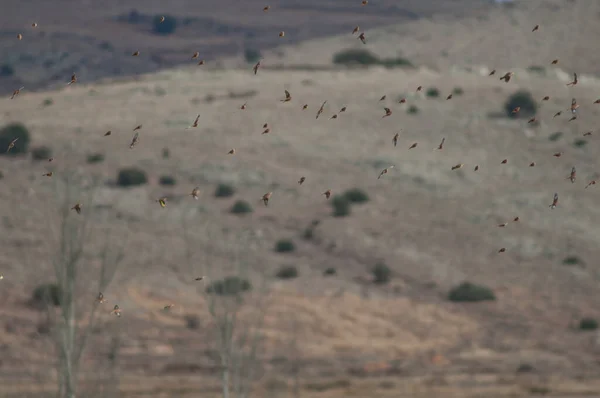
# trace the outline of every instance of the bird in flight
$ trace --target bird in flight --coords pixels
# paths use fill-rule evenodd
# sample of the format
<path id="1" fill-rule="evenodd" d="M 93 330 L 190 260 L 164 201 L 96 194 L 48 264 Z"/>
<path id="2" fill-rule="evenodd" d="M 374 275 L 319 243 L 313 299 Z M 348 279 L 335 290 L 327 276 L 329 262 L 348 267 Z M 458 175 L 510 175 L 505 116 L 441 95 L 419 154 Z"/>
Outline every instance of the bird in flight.
<path id="1" fill-rule="evenodd" d="M 391 115 L 392 113 L 391 109 L 386 107 L 384 107 L 385 115 L 381 117 L 384 118 L 382 117 L 387 117 Z"/>
<path id="2" fill-rule="evenodd" d="M 500 80 L 504 80 L 506 84 L 507 83 L 508 83 L 514 75 L 514 72 L 507 72 L 506 74 L 501 77 L 500 76 Z"/>
<path id="3" fill-rule="evenodd" d="M 15 145 L 19 138 L 17 138 L 13 139 L 9 144 L 6 152 L 7 154 L 11 149 L 15 147 Z"/>
<path id="4" fill-rule="evenodd" d="M 82 209 L 82 205 L 80 203 L 76 203 L 71 209 L 72 210 L 76 210 L 74 211 L 78 214 L 81 214 Z"/>
<path id="5" fill-rule="evenodd" d="M 578 78 L 577 73 L 573 73 L 573 81 L 570 81 L 572 82 L 565 84 L 568 86 L 573 86 L 577 84 L 578 82 Z"/>
<path id="6" fill-rule="evenodd" d="M 555 193 L 553 199 L 553 201 L 551 205 L 548 206 L 552 209 L 553 209 L 557 207 L 558 201 L 558 195 L 559 194 Z"/>
<path id="7" fill-rule="evenodd" d="M 257 74 L 258 70 L 261 66 L 261 62 L 259 61 L 254 65 L 253 70 L 255 75 Z"/>
<path id="8" fill-rule="evenodd" d="M 136 132 L 130 144 L 129 148 L 132 149 L 138 143 L 139 139 L 139 134 L 140 133 Z"/>
<path id="9" fill-rule="evenodd" d="M 14 90 L 12 95 L 11 98 L 12 99 L 13 99 L 20 94 L 21 90 L 25 89 L 24 88 L 24 86 L 23 86 L 18 89 Z"/>
<path id="10" fill-rule="evenodd" d="M 332 191 L 329 189 L 322 193 L 322 195 L 324 195 L 328 200 L 331 197 Z"/>
<path id="11" fill-rule="evenodd" d="M 445 138 L 446 137 L 442 138 L 441 142 L 438 147 L 433 150 L 442 150 L 443 148 L 443 146 L 445 142 Z"/>
<path id="12" fill-rule="evenodd" d="M 272 192 L 267 192 L 269 193 L 265 193 L 262 197 L 262 200 L 265 206 L 267 206 L 270 199 L 272 195 Z"/>
<path id="13" fill-rule="evenodd" d="M 364 31 L 363 33 L 361 33 L 358 37 L 359 41 L 360 39 L 363 44 L 366 44 L 366 39 Z"/>
<path id="14" fill-rule="evenodd" d="M 196 200 L 198 200 L 198 196 L 200 192 L 200 191 L 199 187 L 195 187 L 189 195 L 191 196 Z"/>
<path id="15" fill-rule="evenodd" d="M 290 92 L 288 90 L 284 90 L 285 92 L 285 99 L 279 100 L 282 102 L 287 102 L 291 101 L 292 98 Z"/>
<path id="16" fill-rule="evenodd" d="M 379 180 L 383 175 L 388 173 L 390 169 L 394 168 L 394 165 L 392 165 L 386 168 L 381 171 L 378 177 Z"/>
<path id="17" fill-rule="evenodd" d="M 316 119 L 318 119 L 321 114 L 323 113 L 325 105 L 326 105 L 327 101 L 327 100 L 323 102 L 316 115 Z"/>
<path id="18" fill-rule="evenodd" d="M 569 177 L 565 178 L 571 181 L 571 183 L 574 183 L 576 180 L 576 168 L 574 167 L 573 166 L 570 174 Z"/>
<path id="19" fill-rule="evenodd" d="M 193 123 L 191 126 L 187 127 L 187 129 L 196 128 L 198 127 L 199 117 L 200 119 L 200 114 L 198 114 Z"/>

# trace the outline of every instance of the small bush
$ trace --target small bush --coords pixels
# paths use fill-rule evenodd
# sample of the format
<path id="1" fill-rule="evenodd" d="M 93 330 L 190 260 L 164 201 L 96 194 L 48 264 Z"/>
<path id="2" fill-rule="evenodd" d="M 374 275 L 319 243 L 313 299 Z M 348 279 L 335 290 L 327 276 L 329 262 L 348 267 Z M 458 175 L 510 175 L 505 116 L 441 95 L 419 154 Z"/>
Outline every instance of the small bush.
<path id="1" fill-rule="evenodd" d="M 407 112 L 409 114 L 418 114 L 420 110 L 419 109 L 416 105 L 413 104 L 408 107 Z"/>
<path id="2" fill-rule="evenodd" d="M 233 205 L 231 209 L 231 213 L 236 214 L 243 214 L 252 213 L 253 209 L 251 205 L 247 202 L 243 200 L 237 200 Z"/>
<path id="3" fill-rule="evenodd" d="M 455 87 L 452 92 L 455 95 L 459 96 L 464 94 L 464 90 L 460 87 Z"/>
<path id="4" fill-rule="evenodd" d="M 101 153 L 95 153 L 91 154 L 88 154 L 87 157 L 87 163 L 90 164 L 94 164 L 103 162 L 105 159 L 105 155 Z"/>
<path id="5" fill-rule="evenodd" d="M 546 68 L 542 66 L 536 65 L 532 65 L 527 68 L 527 70 L 530 72 L 539 74 L 544 75 L 546 74 Z"/>
<path id="6" fill-rule="evenodd" d="M 255 64 L 261 59 L 262 55 L 260 51 L 256 49 L 253 49 L 249 48 L 244 50 L 244 57 L 247 63 L 254 64 Z"/>
<path id="7" fill-rule="evenodd" d="M 52 157 L 52 152 L 51 148 L 44 146 L 39 146 L 41 147 L 32 148 L 31 152 L 33 160 L 38 161 L 44 160 L 46 161 Z"/>
<path id="8" fill-rule="evenodd" d="M 291 252 L 295 251 L 295 245 L 292 240 L 283 239 L 276 242 L 275 248 L 274 250 L 279 253 L 284 253 Z"/>
<path id="9" fill-rule="evenodd" d="M 311 240 L 314 236 L 314 229 L 311 227 L 307 227 L 304 231 L 302 237 L 306 240 Z"/>
<path id="10" fill-rule="evenodd" d="M 324 276 L 331 276 L 336 275 L 337 272 L 335 268 L 331 267 L 329 267 L 325 269 L 323 273 Z"/>
<path id="11" fill-rule="evenodd" d="M 595 319 L 586 317 L 581 319 L 579 325 L 579 329 L 582 330 L 588 331 L 590 330 L 594 330 L 598 329 L 598 323 Z"/>
<path id="12" fill-rule="evenodd" d="M 295 266 L 283 266 L 276 272 L 276 277 L 282 279 L 292 279 L 297 277 L 298 276 L 298 272 Z"/>
<path id="13" fill-rule="evenodd" d="M 530 373 L 534 371 L 535 370 L 533 366 L 531 364 L 525 363 L 521 363 L 523 364 L 520 364 L 516 371 L 518 373 Z"/>
<path id="14" fill-rule="evenodd" d="M 391 269 L 386 265 L 382 263 L 378 263 L 373 267 L 372 272 L 372 273 L 374 277 L 374 283 L 381 284 L 385 284 L 389 282 L 391 278 Z"/>
<path id="15" fill-rule="evenodd" d="M 191 330 L 196 330 L 200 328 L 200 320 L 199 316 L 191 314 L 186 314 L 184 317 L 185 323 L 187 328 Z"/>
<path id="16" fill-rule="evenodd" d="M 473 284 L 469 282 L 464 282 L 449 291 L 448 298 L 449 300 L 455 302 L 469 302 L 492 301 L 496 299 L 494 292 L 486 286 L 478 285 Z"/>
<path id="17" fill-rule="evenodd" d="M 159 177 L 159 184 L 161 185 L 168 186 L 172 186 L 176 185 L 176 180 L 174 177 L 166 175 Z"/>
<path id="18" fill-rule="evenodd" d="M 523 117 L 529 118 L 535 115 L 538 107 L 536 102 L 532 95 L 527 91 L 521 90 L 516 92 L 509 97 L 505 103 L 504 108 L 506 115 L 511 118 Z M 516 114 L 511 113 L 516 107 L 520 107 L 520 111 Z"/>
<path id="19" fill-rule="evenodd" d="M 346 49 L 348 50 L 343 50 L 337 53 L 333 56 L 333 63 L 339 65 L 364 65 L 362 66 L 371 65 L 376 65 L 380 63 L 380 59 L 374 54 L 368 50 L 358 49 Z"/>
<path id="20" fill-rule="evenodd" d="M 170 152 L 169 148 L 165 148 L 167 147 L 163 148 L 161 154 L 163 159 L 168 159 L 170 156 Z"/>
<path id="21" fill-rule="evenodd" d="M 564 258 L 562 262 L 564 266 L 565 265 L 572 266 L 579 265 L 583 264 L 583 262 L 578 256 L 572 255 L 573 256 L 568 256 Z"/>
<path id="22" fill-rule="evenodd" d="M 135 167 L 120 169 L 117 178 L 117 185 L 124 187 L 136 186 L 146 184 L 148 181 L 146 173 L 142 170 Z"/>
<path id="23" fill-rule="evenodd" d="M 50 106 L 54 104 L 54 102 L 52 98 L 47 98 L 43 100 L 42 105 L 42 106 L 46 107 Z"/>
<path id="24" fill-rule="evenodd" d="M 0 154 L 10 156 L 14 156 L 27 153 L 30 141 L 30 136 L 29 132 L 25 126 L 19 123 L 12 123 L 0 129 Z M 18 138 L 15 145 L 8 153 L 6 152 L 10 143 Z"/>
<path id="25" fill-rule="evenodd" d="M 214 281 L 207 286 L 206 292 L 210 294 L 215 294 L 223 296 L 234 296 L 247 291 L 251 290 L 252 287 L 250 282 L 246 279 L 234 276 L 230 276 L 223 279 Z"/>
<path id="26" fill-rule="evenodd" d="M 573 142 L 573 146 L 577 148 L 582 148 L 586 146 L 587 145 L 587 141 L 583 139 L 577 139 Z"/>
<path id="27" fill-rule="evenodd" d="M 162 16 L 158 15 L 153 18 L 152 26 L 154 34 L 164 35 L 168 35 L 174 33 L 177 27 L 177 21 L 175 17 L 168 15 L 164 15 L 164 21 L 160 22 Z"/>
<path id="28" fill-rule="evenodd" d="M 59 286 L 55 284 L 43 284 L 35 288 L 32 295 L 32 302 L 37 305 L 47 305 L 60 306 L 61 301 L 62 297 L 62 292 Z"/>
<path id="29" fill-rule="evenodd" d="M 8 64 L 3 64 L 1 65 L 0 66 L 0 77 L 9 77 L 14 75 L 15 73 L 15 71 L 14 67 Z"/>
<path id="30" fill-rule="evenodd" d="M 351 203 L 345 196 L 341 195 L 335 195 L 331 202 L 333 209 L 333 217 L 344 217 L 350 215 L 351 211 Z"/>
<path id="31" fill-rule="evenodd" d="M 381 65 L 387 68 L 402 67 L 414 67 L 414 65 L 408 60 L 404 58 L 400 57 L 395 57 L 397 58 L 387 58 L 380 61 Z"/>
<path id="32" fill-rule="evenodd" d="M 369 197 L 367 193 L 363 190 L 358 188 L 354 188 L 348 190 L 344 192 L 343 196 L 350 202 L 352 203 L 359 204 L 365 203 L 369 201 Z"/>
<path id="33" fill-rule="evenodd" d="M 215 192 L 215 197 L 222 198 L 230 197 L 234 195 L 235 191 L 234 187 L 230 185 L 226 184 L 219 184 L 216 189 Z"/>
<path id="34" fill-rule="evenodd" d="M 548 138 L 551 142 L 555 142 L 561 139 L 564 134 L 561 132 L 553 132 Z"/>
<path id="35" fill-rule="evenodd" d="M 426 96 L 430 98 L 437 98 L 440 96 L 440 92 L 437 88 L 433 87 L 431 88 L 429 88 L 426 92 Z"/>

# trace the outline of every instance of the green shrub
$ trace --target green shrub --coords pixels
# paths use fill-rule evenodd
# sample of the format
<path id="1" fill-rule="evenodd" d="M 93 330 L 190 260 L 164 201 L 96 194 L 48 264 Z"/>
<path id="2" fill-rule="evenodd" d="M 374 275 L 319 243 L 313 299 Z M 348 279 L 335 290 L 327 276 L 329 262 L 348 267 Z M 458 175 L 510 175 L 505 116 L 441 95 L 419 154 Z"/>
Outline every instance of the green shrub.
<path id="1" fill-rule="evenodd" d="M 416 105 L 413 104 L 408 107 L 407 112 L 409 114 L 418 114 L 420 110 L 419 109 Z"/>
<path id="2" fill-rule="evenodd" d="M 325 269 L 323 273 L 324 276 L 329 276 L 336 275 L 337 272 L 335 268 L 331 267 L 329 267 Z"/>
<path id="3" fill-rule="evenodd" d="M 460 87 L 455 87 L 452 92 L 455 95 L 459 96 L 464 94 L 464 90 Z"/>
<path id="4" fill-rule="evenodd" d="M 166 175 L 159 177 L 159 184 L 162 185 L 168 186 L 172 186 L 176 185 L 176 180 L 174 177 Z"/>
<path id="5" fill-rule="evenodd" d="M 539 74 L 544 75 L 546 74 L 546 68 L 542 66 L 536 65 L 532 65 L 527 68 L 527 70 L 530 72 Z"/>
<path id="6" fill-rule="evenodd" d="M 469 302 L 492 301 L 496 299 L 494 292 L 492 290 L 485 286 L 473 284 L 469 282 L 464 282 L 450 290 L 448 297 L 449 300 L 455 302 Z"/>
<path id="7" fill-rule="evenodd" d="M 562 263 L 565 265 L 573 266 L 583 264 L 583 262 L 578 256 L 572 255 L 573 256 L 568 256 L 563 259 Z"/>
<path id="8" fill-rule="evenodd" d="M 374 283 L 381 284 L 385 284 L 389 282 L 391 278 L 391 273 L 392 275 L 391 269 L 386 265 L 382 263 L 378 263 L 372 268 L 372 273 L 374 277 Z"/>
<path id="9" fill-rule="evenodd" d="M 284 253 L 291 252 L 295 251 L 295 245 L 292 240 L 283 239 L 276 242 L 275 248 L 274 250 L 279 253 Z"/>
<path id="10" fill-rule="evenodd" d="M 50 106 L 54 104 L 54 102 L 52 98 L 47 98 L 43 100 L 42 105 L 42 106 L 46 107 Z"/>
<path id="11" fill-rule="evenodd" d="M 311 227 L 307 227 L 304 231 L 302 237 L 306 240 L 311 240 L 314 236 L 314 229 Z"/>
<path id="12" fill-rule="evenodd" d="M 579 325 L 579 329 L 582 330 L 588 331 L 589 330 L 594 330 L 598 329 L 598 323 L 595 319 L 587 317 L 581 319 Z"/>
<path id="13" fill-rule="evenodd" d="M 561 139 L 564 134 L 561 132 L 553 132 L 548 138 L 550 141 L 555 142 Z"/>
<path id="14" fill-rule="evenodd" d="M 251 205 L 247 202 L 243 200 L 237 200 L 233 205 L 231 209 L 231 213 L 236 214 L 243 214 L 252 213 L 253 209 Z"/>
<path id="15" fill-rule="evenodd" d="M 15 71 L 14 67 L 8 64 L 3 64 L 1 65 L 0 66 L 0 77 L 9 77 L 14 75 L 15 73 Z"/>
<path id="16" fill-rule="evenodd" d="M 120 170 L 117 177 L 117 185 L 124 187 L 136 186 L 146 184 L 148 181 L 146 173 L 142 170 L 138 168 L 134 167 L 126 168 Z"/>
<path id="17" fill-rule="evenodd" d="M 169 148 L 165 148 L 167 147 L 163 148 L 161 154 L 163 159 L 168 159 L 170 156 L 170 152 Z"/>
<path id="18" fill-rule="evenodd" d="M 164 21 L 160 23 L 161 15 L 156 15 L 153 19 L 152 25 L 154 33 L 161 35 L 168 35 L 174 33 L 177 27 L 177 21 L 175 17 L 168 15 L 164 15 Z"/>
<path id="19" fill-rule="evenodd" d="M 337 53 L 333 56 L 333 63 L 339 65 L 376 65 L 380 63 L 380 59 L 374 54 L 368 50 L 360 49 L 346 49 L 348 50 L 343 50 Z"/>
<path id="20" fill-rule="evenodd" d="M 520 90 L 511 95 L 506 101 L 504 106 L 504 110 L 507 116 L 511 118 L 523 117 L 529 118 L 535 115 L 538 107 L 536 102 L 532 95 L 528 91 Z M 516 107 L 520 107 L 520 111 L 516 114 L 511 113 Z"/>
<path id="21" fill-rule="evenodd" d="M 234 276 L 225 277 L 223 280 L 217 280 L 212 282 L 207 286 L 206 291 L 209 294 L 214 294 L 224 296 L 234 296 L 247 291 L 251 290 L 252 287 L 250 282 L 246 279 Z"/>
<path id="22" fill-rule="evenodd" d="M 247 48 L 244 52 L 244 57 L 247 63 L 254 64 L 255 64 L 261 59 L 262 55 L 260 51 L 256 49 Z"/>
<path id="23" fill-rule="evenodd" d="M 343 196 L 350 202 L 352 203 L 359 204 L 365 203 L 369 201 L 369 197 L 367 193 L 363 190 L 358 188 L 354 188 L 348 190 L 344 192 Z"/>
<path id="24" fill-rule="evenodd" d="M 198 315 L 192 314 L 187 314 L 184 316 L 184 320 L 187 328 L 191 330 L 195 330 L 199 329 L 201 325 L 200 318 Z"/>
<path id="25" fill-rule="evenodd" d="M 28 130 L 23 124 L 17 123 L 12 123 L 0 129 L 0 154 L 10 156 L 14 156 L 27 153 L 30 141 L 30 135 Z M 13 140 L 19 138 L 15 143 L 15 146 L 7 153 L 8 146 Z"/>
<path id="26" fill-rule="evenodd" d="M 345 196 L 341 195 L 335 195 L 331 202 L 333 209 L 333 217 L 344 217 L 350 215 L 351 211 L 351 203 Z"/>
<path id="27" fill-rule="evenodd" d="M 404 58 L 400 57 L 395 57 L 397 58 L 387 58 L 380 61 L 381 65 L 387 68 L 402 67 L 414 67 L 414 65 L 408 60 Z"/>
<path id="28" fill-rule="evenodd" d="M 46 146 L 41 146 L 39 147 L 32 148 L 31 152 L 33 160 L 38 161 L 44 160 L 46 161 L 52 157 L 52 149 Z"/>
<path id="29" fill-rule="evenodd" d="M 297 277 L 298 276 L 298 272 L 295 266 L 283 266 L 277 271 L 276 276 L 277 277 L 281 279 L 292 279 Z"/>
<path id="30" fill-rule="evenodd" d="M 573 146 L 577 148 L 582 148 L 586 146 L 587 145 L 587 141 L 583 139 L 577 139 L 573 142 Z"/>
<path id="31" fill-rule="evenodd" d="M 426 96 L 432 98 L 437 98 L 440 96 L 440 92 L 437 88 L 433 87 L 426 90 Z"/>
<path id="32" fill-rule="evenodd" d="M 215 197 L 221 198 L 230 197 L 234 195 L 235 191 L 234 187 L 230 185 L 226 184 L 219 184 L 216 189 L 215 192 Z"/>
<path id="33" fill-rule="evenodd" d="M 33 292 L 32 297 L 32 302 L 37 305 L 47 305 L 60 306 L 61 301 L 62 297 L 62 291 L 58 285 L 54 284 L 44 284 L 36 287 Z"/>
<path id="34" fill-rule="evenodd" d="M 95 153 L 91 154 L 88 154 L 87 157 L 87 163 L 90 164 L 94 164 L 103 162 L 105 159 L 105 155 L 101 153 Z"/>

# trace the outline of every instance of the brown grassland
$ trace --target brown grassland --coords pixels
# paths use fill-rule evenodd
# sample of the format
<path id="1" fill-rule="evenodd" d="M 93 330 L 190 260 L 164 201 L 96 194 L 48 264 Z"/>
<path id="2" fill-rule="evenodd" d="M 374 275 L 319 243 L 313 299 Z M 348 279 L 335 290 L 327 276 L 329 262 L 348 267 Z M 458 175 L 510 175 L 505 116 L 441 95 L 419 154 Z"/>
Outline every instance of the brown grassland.
<path id="1" fill-rule="evenodd" d="M 0 157 L 3 234 L 0 289 L 0 397 L 42 396 L 55 388 L 53 344 L 43 329 L 45 314 L 26 304 L 35 286 L 52 281 L 50 224 L 54 223 L 55 181 L 69 170 L 101 178 L 93 208 L 84 208 L 98 225 L 111 227 L 114 237 L 126 237 L 126 258 L 109 289 L 83 361 L 83 383 L 110 374 L 104 360 L 115 337 L 120 341 L 118 369 L 113 369 L 123 396 L 220 396 L 214 329 L 203 288 L 210 282 L 236 272 L 235 264 L 244 263 L 253 287 L 240 319 L 251 323 L 254 299 L 261 300 L 263 345 L 257 363 L 256 396 L 289 396 L 298 382 L 297 397 L 369 397 L 590 396 L 600 394 L 600 335 L 577 330 L 581 317 L 600 318 L 599 278 L 600 236 L 599 186 L 583 187 L 599 175 L 600 104 L 600 80 L 597 76 L 600 4 L 595 1 L 530 1 L 462 17 L 442 15 L 366 31 L 367 46 L 348 33 L 265 50 L 263 67 L 256 76 L 238 57 L 219 58 L 221 65 L 186 66 L 119 81 L 79 82 L 68 87 L 69 70 L 58 89 L 41 92 L 24 91 L 15 100 L 2 100 L 1 125 L 20 121 L 32 132 L 32 146 L 49 146 L 53 151 L 54 162 L 34 161 L 28 157 Z M 333 53 L 349 48 L 368 49 L 382 58 L 403 55 L 416 68 L 338 68 L 331 63 Z M 538 124 L 506 117 L 503 107 L 507 98 L 519 89 L 529 90 L 538 102 Z M 448 291 L 465 280 L 492 288 L 497 300 L 477 303 L 454 303 L 447 300 Z M 369 202 L 352 205 L 348 217 L 332 217 L 332 203 L 321 194 L 329 188 L 336 195 L 355 187 L 368 193 Z M 140 166 L 150 177 L 147 185 L 121 189 L 114 183 L 120 168 Z M 97 258 L 90 254 L 82 278 L 91 282 L 77 300 L 94 301 Z M 378 285 L 371 282 L 371 268 L 377 263 L 387 264 L 393 272 L 389 284 Z M 299 277 L 285 280 L 274 277 L 281 265 L 295 265 Z M 236 200 L 246 200 L 255 210 L 245 216 L 230 213 Z M 217 198 L 213 193 L 221 182 L 235 187 L 233 197 Z M 279 239 L 291 239 L 295 251 L 281 254 L 273 250 Z M 580 104 L 578 120 L 569 121 L 572 97 Z M 193 50 L 184 39 L 172 38 L 176 49 Z M 141 125 L 139 144 L 129 149 L 136 125 Z M 93 152 L 105 155 L 103 163 L 85 162 Z M 108 313 L 115 302 L 124 311 L 120 319 Z M 150 35 L 130 34 L 127 40 L 145 37 L 144 46 L 151 48 Z M 164 175 L 176 178 L 174 187 L 158 184 Z M 148 13 L 160 12 L 159 1 L 148 1 Z M 509 84 L 498 80 L 508 70 L 516 72 Z M 549 209 L 555 191 L 561 196 L 557 209 Z M 573 72 L 579 72 L 579 84 L 567 88 Z M 573 166 L 578 169 L 575 184 L 566 180 Z M 424 95 L 429 88 L 440 89 L 438 99 Z M 274 192 L 267 207 L 260 200 L 265 192 Z M 90 251 L 99 253 L 102 244 L 91 240 Z M 327 99 L 323 115 L 315 120 L 316 110 Z M 198 185 L 199 201 L 186 196 Z M 373 24 L 388 23 L 383 16 L 373 16 Z M 323 271 L 334 266 L 337 275 L 325 277 Z M 306 232 L 314 220 L 320 221 L 309 237 Z M 197 316 L 198 327 L 189 327 L 190 316 Z M 154 201 L 167 195 L 165 209 Z M 199 113 L 199 127 L 187 129 Z M 383 106 L 391 108 L 392 116 L 384 118 Z M 168 303 L 176 304 L 170 312 L 160 311 Z M 209 16 L 225 20 L 224 10 Z M 378 180 L 381 169 L 396 166 Z M 400 133 L 397 148 L 391 143 L 395 133 Z M 433 151 L 445 136 L 444 150 Z M 292 101 L 280 102 L 289 89 Z M 261 135 L 264 122 L 271 130 Z M 347 111 L 330 120 L 344 106 Z M 532 372 L 516 372 L 530 365 Z M 541 31 L 530 33 L 537 22 Z M 54 177 L 41 176 L 52 169 Z"/>

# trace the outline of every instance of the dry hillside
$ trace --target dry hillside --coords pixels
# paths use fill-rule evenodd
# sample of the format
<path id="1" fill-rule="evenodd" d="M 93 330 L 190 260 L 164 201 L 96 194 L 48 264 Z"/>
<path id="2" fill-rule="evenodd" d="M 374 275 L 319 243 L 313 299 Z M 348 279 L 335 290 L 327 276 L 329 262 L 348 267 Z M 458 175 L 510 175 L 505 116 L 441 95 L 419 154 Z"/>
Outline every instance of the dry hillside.
<path id="1" fill-rule="evenodd" d="M 431 22 L 432 37 L 420 48 L 403 43 L 397 46 L 418 67 L 413 69 L 300 70 L 200 69 L 195 67 L 166 71 L 125 82 L 77 83 L 52 92 L 22 93 L 13 100 L 4 100 L 0 123 L 21 122 L 31 131 L 33 147 L 48 146 L 53 150 L 53 161 L 1 156 L 3 213 L 0 307 L 0 376 L 5 396 L 21 397 L 54 389 L 53 353 L 44 313 L 27 303 L 35 287 L 54 278 L 51 267 L 56 247 L 58 184 L 69 172 L 98 177 L 101 183 L 78 217 L 108 231 L 125 248 L 125 258 L 109 288 L 82 365 L 83 379 L 106 377 L 103 389 L 120 379 L 120 389 L 130 395 L 220 396 L 216 327 L 204 286 L 224 276 L 242 273 L 253 285 L 240 316 L 241 326 L 253 325 L 260 313 L 261 352 L 255 364 L 258 390 L 265 396 L 285 396 L 296 384 L 302 396 L 329 397 L 445 396 L 456 397 L 596 394 L 600 389 L 598 333 L 575 330 L 582 317 L 600 318 L 598 290 L 600 243 L 597 184 L 585 189 L 588 182 L 599 177 L 597 156 L 600 80 L 588 74 L 594 54 L 578 62 L 569 46 L 556 44 L 558 56 L 581 70 L 579 84 L 568 88 L 571 76 L 560 63 L 543 73 L 528 71 L 529 61 L 477 51 L 476 68 L 464 68 L 457 50 L 436 65 L 438 37 L 448 24 Z M 553 12 L 555 23 L 549 27 L 531 17 L 543 9 L 514 11 L 520 17 L 523 47 L 542 48 L 528 43 L 571 23 L 572 11 L 585 2 L 574 1 Z M 325 63 L 353 37 L 334 38 L 283 50 L 286 66 L 308 59 Z M 103 248 L 100 238 L 88 241 L 79 302 L 83 307 L 97 295 L 96 273 Z M 538 102 L 537 125 L 504 116 L 504 101 L 519 89 L 529 90 Z M 496 301 L 456 304 L 447 300 L 448 291 L 465 280 L 484 285 L 495 291 Z M 332 216 L 333 197 L 355 187 L 368 193 L 368 202 L 352 205 L 349 216 Z M 135 165 L 148 173 L 149 184 L 125 189 L 114 184 L 118 171 Z M 480 50 L 490 34 L 500 41 L 502 17 L 490 17 L 487 30 L 473 21 Z M 384 263 L 393 271 L 388 284 L 371 283 L 371 270 L 376 263 Z M 292 265 L 299 271 L 297 279 L 276 278 L 279 267 Z M 234 186 L 234 196 L 219 199 L 213 194 L 221 182 Z M 231 214 L 235 201 L 246 200 L 254 210 L 246 215 Z M 280 254 L 273 249 L 281 238 L 294 241 L 295 251 Z M 118 368 L 106 365 L 113 341 L 119 341 Z M 503 67 L 517 72 L 509 84 L 498 80 Z M 569 122 L 572 97 L 579 103 L 578 118 Z M 159 185 L 162 175 L 176 178 L 175 186 Z M 377 38 L 363 46 L 381 54 Z M 138 143 L 130 150 L 134 127 L 140 126 Z M 119 319 L 108 312 L 116 302 L 123 312 Z M 104 154 L 103 162 L 89 163 L 89 154 Z M 503 33 L 509 38 L 515 32 L 505 20 Z M 198 202 L 188 195 L 196 185 L 200 190 Z M 557 208 L 549 209 L 555 191 L 560 196 Z M 273 192 L 267 207 L 260 199 L 265 192 Z M 437 99 L 424 94 L 433 87 L 440 90 Z M 573 166 L 578 170 L 574 184 L 567 180 Z M 325 269 L 335 267 L 336 275 L 323 276 Z M 316 120 L 317 110 L 325 100 L 324 113 Z M 594 36 L 577 44 L 591 47 Z M 487 76 L 492 66 L 499 68 L 497 76 Z M 524 31 L 539 22 L 540 32 Z M 329 188 L 334 196 L 328 200 L 321 194 Z M 168 303 L 176 304 L 170 312 L 160 311 Z M 521 49 L 508 46 L 506 52 L 520 54 Z M 188 128 L 199 113 L 198 128 Z M 155 201 L 166 195 L 166 208 Z M 286 89 L 293 99 L 282 103 Z M 395 165 L 379 180 L 381 170 Z M 444 137 L 443 150 L 433 151 Z M 408 33 L 406 43 L 419 39 Z M 267 122 L 271 132 L 261 135 Z M 393 113 L 384 119 L 384 107 Z"/>

